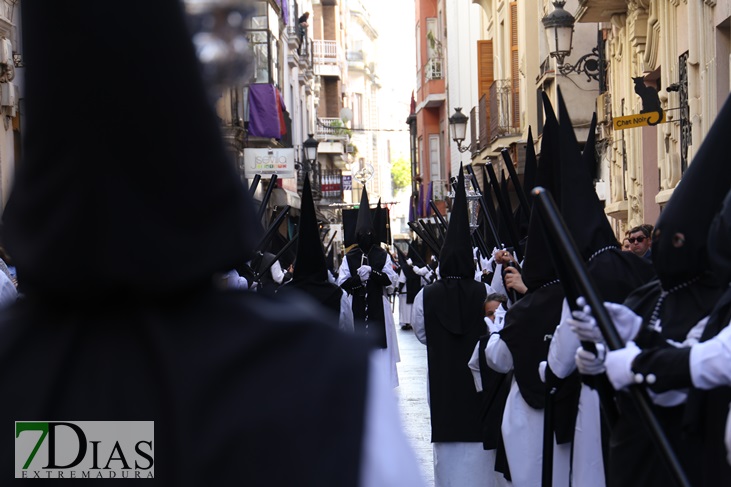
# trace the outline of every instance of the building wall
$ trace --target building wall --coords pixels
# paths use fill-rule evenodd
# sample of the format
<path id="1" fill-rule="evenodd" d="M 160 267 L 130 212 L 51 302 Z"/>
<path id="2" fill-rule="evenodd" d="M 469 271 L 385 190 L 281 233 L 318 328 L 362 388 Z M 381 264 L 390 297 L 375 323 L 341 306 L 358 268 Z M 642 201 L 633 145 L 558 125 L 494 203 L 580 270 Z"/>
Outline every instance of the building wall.
<path id="1" fill-rule="evenodd" d="M 601 3 L 589 0 L 587 14 L 608 23 L 607 41 L 609 68 L 610 113 L 603 127 L 599 144 L 609 149 L 603 155 L 610 165 L 609 173 L 610 195 L 606 211 L 613 219 L 618 236 L 628 227 L 643 223 L 653 223 L 681 180 L 683 172 L 697 151 L 714 120 L 718 110 L 728 96 L 731 85 L 729 58 L 731 51 L 731 0 L 696 2 L 657 0 L 634 0 L 627 2 L 627 10 L 605 17 L 600 17 Z M 642 101 L 635 92 L 632 77 L 644 76 L 646 85 L 656 87 L 667 121 L 657 126 L 614 131 L 610 125 L 611 118 L 641 112 Z M 687 92 L 687 104 L 682 103 L 682 92 Z M 688 142 L 687 156 L 684 156 L 684 142 Z"/>

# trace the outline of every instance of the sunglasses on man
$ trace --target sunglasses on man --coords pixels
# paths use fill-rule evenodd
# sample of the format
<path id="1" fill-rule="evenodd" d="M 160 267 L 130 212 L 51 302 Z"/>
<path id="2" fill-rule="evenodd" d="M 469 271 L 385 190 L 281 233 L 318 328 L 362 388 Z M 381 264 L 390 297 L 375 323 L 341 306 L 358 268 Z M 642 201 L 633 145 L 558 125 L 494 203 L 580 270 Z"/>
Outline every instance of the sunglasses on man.
<path id="1" fill-rule="evenodd" d="M 630 244 L 634 244 L 635 242 L 640 243 L 641 243 L 648 237 L 641 236 L 637 236 L 639 237 L 634 237 L 626 239 L 628 240 Z"/>

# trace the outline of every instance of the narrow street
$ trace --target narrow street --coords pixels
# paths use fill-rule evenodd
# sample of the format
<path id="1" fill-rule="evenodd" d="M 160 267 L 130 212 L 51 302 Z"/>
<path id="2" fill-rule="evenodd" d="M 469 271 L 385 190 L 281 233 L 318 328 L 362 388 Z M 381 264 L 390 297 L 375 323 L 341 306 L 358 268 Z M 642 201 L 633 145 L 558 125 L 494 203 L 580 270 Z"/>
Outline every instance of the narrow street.
<path id="1" fill-rule="evenodd" d="M 398 325 L 398 305 L 395 313 L 401 361 L 398 365 L 399 385 L 396 392 L 406 434 L 409 439 L 414 450 L 428 486 L 434 486 L 433 460 L 429 411 L 427 400 L 427 360 L 426 347 L 417 340 L 412 330 L 402 331 Z"/>

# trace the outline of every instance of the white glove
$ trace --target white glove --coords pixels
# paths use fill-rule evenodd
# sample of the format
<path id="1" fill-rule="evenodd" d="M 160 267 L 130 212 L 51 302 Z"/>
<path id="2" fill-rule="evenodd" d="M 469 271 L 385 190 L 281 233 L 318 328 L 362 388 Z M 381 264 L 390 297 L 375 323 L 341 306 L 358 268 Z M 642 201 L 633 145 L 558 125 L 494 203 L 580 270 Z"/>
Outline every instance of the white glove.
<path id="1" fill-rule="evenodd" d="M 415 273 L 420 276 L 425 276 L 428 272 L 428 267 L 424 266 L 424 267 L 413 266 L 415 267 L 413 268 Z"/>
<path id="2" fill-rule="evenodd" d="M 725 434 L 725 443 L 727 450 L 727 459 L 730 465 L 731 463 L 731 411 L 730 409 L 729 414 L 727 420 Z"/>
<path id="3" fill-rule="evenodd" d="M 546 375 L 547 361 L 541 361 L 539 364 L 538 370 L 539 376 L 542 382 L 545 383 L 546 381 Z"/>
<path id="4" fill-rule="evenodd" d="M 634 338 L 639 331 L 643 321 L 641 317 L 625 306 L 620 304 L 608 302 L 603 302 L 604 306 L 613 322 L 615 327 L 623 342 L 626 343 Z M 604 341 L 603 337 L 592 315 L 591 308 L 586 302 L 584 297 L 577 298 L 577 305 L 582 309 L 572 312 L 573 319 L 573 323 L 569 323 L 571 328 L 577 335 L 581 341 L 593 341 L 599 343 Z"/>
<path id="5" fill-rule="evenodd" d="M 605 370 L 605 365 L 606 349 L 602 343 L 596 343 L 597 355 L 582 348 L 578 348 L 576 352 L 575 359 L 577 367 L 580 373 L 584 375 L 597 375 L 603 373 Z"/>
<path id="6" fill-rule="evenodd" d="M 576 310 L 571 312 L 572 317 L 566 320 L 566 323 L 577 336 L 580 341 L 585 341 L 597 343 L 603 343 L 603 337 L 597 325 L 596 321 L 590 313 L 590 307 L 587 305 L 580 310 Z M 580 297 L 577 302 L 583 299 Z"/>
<path id="7" fill-rule="evenodd" d="M 486 316 L 486 317 L 483 318 L 485 323 L 487 326 L 489 333 L 495 333 L 500 331 L 501 327 L 496 324 L 495 321 Z"/>
<path id="8" fill-rule="evenodd" d="M 360 278 L 362 282 L 364 282 L 368 280 L 372 269 L 371 266 L 366 265 L 362 265 L 357 269 L 357 273 Z"/>
<path id="9" fill-rule="evenodd" d="M 634 374 L 631 369 L 633 360 L 641 351 L 639 347 L 631 340 L 624 348 L 608 352 L 605 362 L 607 376 L 616 390 L 619 390 L 633 383 L 643 383 L 644 377 L 640 374 Z"/>
<path id="10" fill-rule="evenodd" d="M 408 265 L 413 266 L 413 262 L 412 259 L 408 258 L 407 259 L 406 261 Z"/>
<path id="11" fill-rule="evenodd" d="M 616 329 L 624 343 L 627 343 L 634 339 L 642 326 L 643 319 L 625 306 L 620 304 L 605 302 L 604 305 L 610 316 L 611 317 Z"/>

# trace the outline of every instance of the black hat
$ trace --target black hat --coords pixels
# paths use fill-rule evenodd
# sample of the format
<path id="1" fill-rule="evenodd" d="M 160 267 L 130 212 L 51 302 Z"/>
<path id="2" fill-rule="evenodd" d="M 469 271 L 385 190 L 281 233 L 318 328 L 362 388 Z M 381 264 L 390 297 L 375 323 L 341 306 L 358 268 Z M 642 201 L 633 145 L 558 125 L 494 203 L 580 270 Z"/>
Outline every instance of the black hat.
<path id="1" fill-rule="evenodd" d="M 536 185 L 542 187 L 551 193 L 556 203 L 560 206 L 561 191 L 560 190 L 560 160 L 561 156 L 559 122 L 557 118 L 549 98 L 545 92 L 542 92 L 543 107 L 545 112 L 545 120 L 541 140 L 541 150 L 537 170 Z"/>
<path id="2" fill-rule="evenodd" d="M 594 149 L 588 147 L 594 140 L 593 134 L 596 126 L 596 113 L 593 116 L 586 148 L 582 156 L 564 100 L 559 89 L 558 96 L 560 122 L 561 176 L 561 214 L 583 258 L 587 260 L 596 252 L 609 247 L 618 247 L 618 243 L 594 188 L 590 173 L 589 164 L 594 157 Z"/>
<path id="3" fill-rule="evenodd" d="M 475 303 L 481 305 L 485 297 L 485 285 L 474 280 L 475 267 L 472 250 L 463 168 L 460 164 L 455 191 L 454 201 L 444 243 L 441 250 L 439 261 L 439 268 L 440 280 L 430 285 L 443 289 L 440 295 L 440 305 L 432 308 L 435 315 L 435 320 L 452 333 L 459 335 L 466 333 L 474 324 L 474 317 Z"/>
<path id="4" fill-rule="evenodd" d="M 24 8 L 23 53 L 25 65 L 24 114 L 26 123 L 23 161 L 16 174 L 13 191 L 4 214 L 7 247 L 16 264 L 22 289 L 26 295 L 53 297 L 63 302 L 119 296 L 161 296 L 210 284 L 212 273 L 229 270 L 246 260 L 259 236 L 253 205 L 223 146 L 218 118 L 209 102 L 181 5 L 177 0 L 131 3 L 122 16 L 116 2 L 96 2 L 91 10 L 88 2 L 50 2 L 42 8 Z M 70 45 L 76 54 L 94 62 L 75 63 L 73 76 L 68 75 Z M 67 95 L 78 91 L 82 79 L 84 95 L 76 97 L 70 110 Z M 52 123 L 53 115 L 63 113 L 63 124 Z M 138 22 L 133 30 L 128 27 L 131 17 Z M 100 106 L 107 115 L 100 122 Z"/>
<path id="5" fill-rule="evenodd" d="M 557 275 L 551 257 L 537 206 L 533 205 L 530 218 L 526 246 L 522 277 L 524 283 L 530 291 L 556 279 Z M 544 106 L 546 113 L 546 118 L 541 139 L 541 152 L 537 170 L 536 185 L 543 187 L 551 193 L 555 200 L 560 201 L 560 195 L 558 189 L 558 178 L 557 174 L 560 160 L 559 141 L 560 131 L 557 119 L 547 96 L 543 93 Z"/>
<path id="6" fill-rule="evenodd" d="M 461 163 L 455 189 L 455 195 L 447 231 L 439 258 L 440 275 L 444 278 L 474 278 L 475 267 L 472 256 L 471 235 L 470 231 L 464 177 Z"/>
<path id="7" fill-rule="evenodd" d="M 368 198 L 367 191 L 364 185 L 362 193 L 360 204 L 358 211 L 355 233 L 358 246 L 366 253 L 372 245 L 377 244 L 377 238 L 375 234 Z"/>
<path id="8" fill-rule="evenodd" d="M 292 281 L 328 281 L 327 268 L 324 251 L 322 245 L 311 189 L 309 174 L 304 177 L 301 202 L 301 211 L 297 247 L 297 258 Z"/>
<path id="9" fill-rule="evenodd" d="M 652 260 L 658 276 L 666 289 L 685 282 L 711 269 L 707 251 L 707 238 L 712 221 L 731 185 L 731 166 L 728 162 L 728 139 L 731 132 L 731 95 L 725 102 L 707 135 L 684 175 L 658 219 L 653 233 L 652 252 Z"/>

